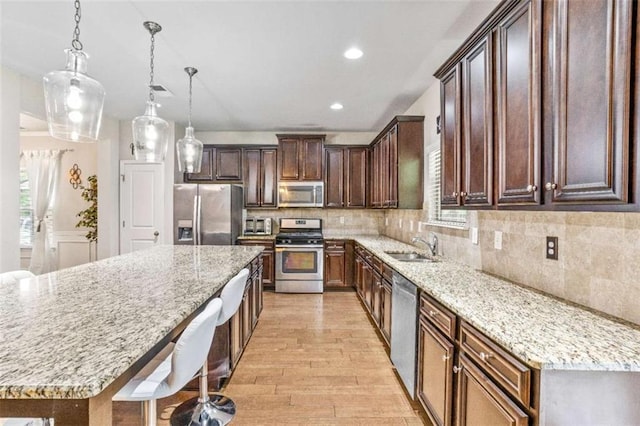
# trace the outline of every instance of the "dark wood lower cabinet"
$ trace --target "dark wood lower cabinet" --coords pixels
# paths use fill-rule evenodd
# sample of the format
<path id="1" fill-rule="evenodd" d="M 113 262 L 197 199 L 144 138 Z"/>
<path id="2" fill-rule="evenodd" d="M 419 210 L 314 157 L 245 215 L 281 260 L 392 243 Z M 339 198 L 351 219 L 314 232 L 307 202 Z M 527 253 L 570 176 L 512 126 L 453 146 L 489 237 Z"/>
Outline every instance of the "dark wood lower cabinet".
<path id="1" fill-rule="evenodd" d="M 378 271 L 374 270 L 373 272 L 372 291 L 372 302 L 371 311 L 374 321 L 380 328 L 381 322 L 382 295 L 382 276 Z"/>
<path id="2" fill-rule="evenodd" d="M 263 269 L 262 264 L 263 260 L 262 256 L 258 261 L 254 261 L 251 267 L 251 271 L 246 284 L 242 300 L 239 308 L 235 315 L 229 321 L 229 355 L 231 366 L 231 370 L 235 368 L 257 324 L 263 305 L 263 298 L 262 294 L 263 290 L 262 279 Z"/>
<path id="3" fill-rule="evenodd" d="M 448 426 L 452 424 L 453 373 L 455 346 L 421 316 L 419 324 L 419 352 L 418 367 L 417 396 L 425 408 L 433 424 L 439 426 Z"/>
<path id="4" fill-rule="evenodd" d="M 243 245 L 251 245 L 264 247 L 262 254 L 262 285 L 264 288 L 271 289 L 275 288 L 275 247 L 274 240 L 270 239 L 238 239 L 236 244 Z"/>
<path id="5" fill-rule="evenodd" d="M 391 337 L 391 318 L 392 296 L 392 286 L 390 282 L 383 277 L 382 284 L 381 302 L 382 304 L 381 311 L 381 315 L 380 328 L 383 336 L 386 341 L 387 345 L 390 345 Z"/>
<path id="6" fill-rule="evenodd" d="M 496 426 L 529 426 L 529 416 L 522 410 L 505 394 L 478 368 L 462 353 L 459 362 L 457 402 L 457 426 L 487 425 Z"/>
<path id="7" fill-rule="evenodd" d="M 325 240 L 324 247 L 324 286 L 328 288 L 343 288 L 349 286 L 350 284 L 347 279 L 347 268 L 346 241 L 342 240 Z"/>

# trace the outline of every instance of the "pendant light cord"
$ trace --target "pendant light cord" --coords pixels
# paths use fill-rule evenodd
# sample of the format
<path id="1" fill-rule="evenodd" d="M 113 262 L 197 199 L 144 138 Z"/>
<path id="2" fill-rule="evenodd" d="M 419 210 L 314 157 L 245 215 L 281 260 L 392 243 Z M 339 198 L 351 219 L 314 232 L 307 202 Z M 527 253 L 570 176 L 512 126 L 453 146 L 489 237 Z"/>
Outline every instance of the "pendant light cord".
<path id="1" fill-rule="evenodd" d="M 149 97 L 152 102 L 155 100 L 154 95 L 153 85 L 154 79 L 154 52 L 155 34 L 152 30 L 151 32 L 151 36 L 150 59 L 150 76 L 149 93 Z"/>
<path id="2" fill-rule="evenodd" d="M 188 126 L 191 127 L 192 104 L 192 75 L 190 75 L 189 78 L 189 112 L 188 119 L 189 123 Z"/>
<path id="3" fill-rule="evenodd" d="M 79 51 L 83 50 L 83 46 L 79 39 L 80 33 L 79 25 L 81 18 L 81 11 L 80 0 L 75 0 L 74 4 L 75 8 L 75 14 L 74 18 L 75 22 L 75 29 L 74 29 L 72 42 L 71 44 L 74 50 Z"/>

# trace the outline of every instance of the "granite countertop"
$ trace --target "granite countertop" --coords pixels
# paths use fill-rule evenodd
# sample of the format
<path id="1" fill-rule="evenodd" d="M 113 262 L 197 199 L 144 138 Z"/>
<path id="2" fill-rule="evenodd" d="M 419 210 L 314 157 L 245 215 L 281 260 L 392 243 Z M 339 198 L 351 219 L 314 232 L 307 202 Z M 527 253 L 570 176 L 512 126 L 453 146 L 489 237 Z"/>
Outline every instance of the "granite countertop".
<path id="1" fill-rule="evenodd" d="M 87 398 L 97 395 L 209 299 L 246 265 L 263 250 L 258 246 L 171 246 L 167 245 L 109 258 L 24 280 L 15 285 L 0 286 L 0 398 Z"/>
<path id="2" fill-rule="evenodd" d="M 427 254 L 423 249 L 385 237 L 378 237 L 353 235 L 341 237 L 352 239 L 357 242 L 469 323 L 534 368 L 565 370 L 640 371 L 640 329 L 608 318 L 516 284 L 483 273 L 444 258 L 438 258 L 438 262 L 416 263 L 396 261 L 384 251 L 414 251 Z"/>

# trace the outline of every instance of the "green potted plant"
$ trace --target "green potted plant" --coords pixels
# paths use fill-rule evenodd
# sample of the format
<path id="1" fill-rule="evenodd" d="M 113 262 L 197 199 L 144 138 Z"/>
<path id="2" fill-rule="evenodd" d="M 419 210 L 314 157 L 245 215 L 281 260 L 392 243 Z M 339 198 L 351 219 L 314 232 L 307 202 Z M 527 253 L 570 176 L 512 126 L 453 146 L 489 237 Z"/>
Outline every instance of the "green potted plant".
<path id="1" fill-rule="evenodd" d="M 89 207 L 79 212 L 76 216 L 81 218 L 76 225 L 77 228 L 81 227 L 88 228 L 88 232 L 85 236 L 91 244 L 97 241 L 98 213 L 98 192 L 97 175 L 92 175 L 87 178 L 89 183 L 88 187 L 81 185 L 82 192 L 81 195 L 84 200 L 90 203 Z"/>

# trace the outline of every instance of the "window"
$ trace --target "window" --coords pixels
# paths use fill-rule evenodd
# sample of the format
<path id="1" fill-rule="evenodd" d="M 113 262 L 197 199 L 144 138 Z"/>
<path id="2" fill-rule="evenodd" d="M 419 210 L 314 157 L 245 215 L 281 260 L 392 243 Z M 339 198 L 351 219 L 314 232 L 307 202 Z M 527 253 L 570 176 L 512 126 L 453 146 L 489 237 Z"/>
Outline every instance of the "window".
<path id="1" fill-rule="evenodd" d="M 447 226 L 461 228 L 466 227 L 467 213 L 465 210 L 453 209 L 442 209 L 440 204 L 441 196 L 441 161 L 440 148 L 432 151 L 428 154 L 429 186 L 428 196 L 429 200 L 429 223 L 442 226 Z"/>
<path id="2" fill-rule="evenodd" d="M 30 192 L 28 175 L 25 168 L 20 168 L 20 201 L 19 205 L 20 211 L 20 245 L 24 247 L 31 247 L 33 239 L 33 213 L 31 201 L 31 196 Z"/>

